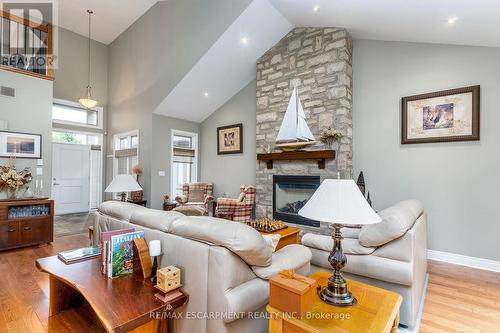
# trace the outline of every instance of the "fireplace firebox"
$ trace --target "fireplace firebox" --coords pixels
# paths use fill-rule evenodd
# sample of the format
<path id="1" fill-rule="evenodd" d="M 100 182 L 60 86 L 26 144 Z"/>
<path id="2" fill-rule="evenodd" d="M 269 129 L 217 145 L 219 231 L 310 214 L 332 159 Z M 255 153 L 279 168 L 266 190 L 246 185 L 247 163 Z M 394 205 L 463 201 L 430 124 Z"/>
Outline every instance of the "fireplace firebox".
<path id="1" fill-rule="evenodd" d="M 298 215 L 298 211 L 303 207 L 320 185 L 320 176 L 302 176 L 280 175 L 273 175 L 273 218 L 281 220 L 285 222 L 316 227 L 320 226 L 319 221 L 311 220 Z"/>

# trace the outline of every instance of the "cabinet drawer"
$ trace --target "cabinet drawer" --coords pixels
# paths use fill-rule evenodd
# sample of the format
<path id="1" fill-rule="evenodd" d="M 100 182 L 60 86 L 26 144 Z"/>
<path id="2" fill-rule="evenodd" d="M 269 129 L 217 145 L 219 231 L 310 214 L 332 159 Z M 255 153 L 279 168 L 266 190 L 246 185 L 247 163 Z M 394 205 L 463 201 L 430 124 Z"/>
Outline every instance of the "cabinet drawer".
<path id="1" fill-rule="evenodd" d="M 20 222 L 20 228 L 19 226 L 20 234 L 20 239 L 21 243 L 25 244 L 46 243 L 52 241 L 52 228 L 49 220 L 41 219 L 37 219 L 33 220 L 24 220 Z"/>
<path id="2" fill-rule="evenodd" d="M 3 220 L 0 224 L 0 248 L 8 248 L 17 246 L 20 242 L 20 237 L 19 222 L 15 221 L 8 222 Z"/>

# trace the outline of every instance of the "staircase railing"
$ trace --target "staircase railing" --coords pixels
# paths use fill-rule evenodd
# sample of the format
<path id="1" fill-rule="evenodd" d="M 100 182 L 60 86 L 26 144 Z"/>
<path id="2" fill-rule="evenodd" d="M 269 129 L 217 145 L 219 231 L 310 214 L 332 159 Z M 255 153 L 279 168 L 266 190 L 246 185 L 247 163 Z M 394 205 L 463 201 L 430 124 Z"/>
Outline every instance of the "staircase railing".
<path id="1" fill-rule="evenodd" d="M 11 71 L 43 78 L 53 80 L 54 76 L 53 33 L 53 28 L 52 24 L 40 24 L 4 11 L 0 11 L 0 68 Z"/>

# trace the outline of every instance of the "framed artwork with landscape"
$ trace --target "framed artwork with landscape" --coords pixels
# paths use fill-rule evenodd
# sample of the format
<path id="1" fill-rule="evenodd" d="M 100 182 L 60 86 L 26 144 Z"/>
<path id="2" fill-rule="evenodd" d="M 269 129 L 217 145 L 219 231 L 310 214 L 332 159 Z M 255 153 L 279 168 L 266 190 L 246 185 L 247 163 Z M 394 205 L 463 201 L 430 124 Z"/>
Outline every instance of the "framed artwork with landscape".
<path id="1" fill-rule="evenodd" d="M 217 128 L 217 151 L 218 155 L 229 154 L 235 154 L 243 152 L 243 139 L 242 124 L 231 125 Z"/>
<path id="2" fill-rule="evenodd" d="M 402 98 L 402 133 L 401 143 L 405 144 L 462 141 L 475 141 L 480 140 L 480 85 L 429 93 Z"/>
<path id="3" fill-rule="evenodd" d="M 4 131 L 0 131 L 0 157 L 7 157 L 25 158 L 40 159 L 42 155 L 41 149 L 42 137 L 40 134 L 35 134 L 15 132 Z"/>

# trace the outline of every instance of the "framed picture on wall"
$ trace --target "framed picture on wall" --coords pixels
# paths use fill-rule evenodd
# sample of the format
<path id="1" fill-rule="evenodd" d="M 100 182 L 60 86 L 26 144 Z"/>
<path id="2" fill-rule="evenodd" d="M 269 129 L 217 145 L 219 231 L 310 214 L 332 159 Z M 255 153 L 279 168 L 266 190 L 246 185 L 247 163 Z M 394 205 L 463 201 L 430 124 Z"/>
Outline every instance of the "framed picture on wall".
<path id="1" fill-rule="evenodd" d="M 42 152 L 41 148 L 42 140 L 42 135 L 38 134 L 22 133 L 18 132 L 0 131 L 0 157 L 10 157 L 14 156 L 17 158 L 23 158 L 42 159 Z"/>
<path id="2" fill-rule="evenodd" d="M 438 142 L 467 141 L 475 141 L 480 140 L 480 85 L 405 97 L 402 98 L 402 132 L 401 144 L 429 143 Z"/>
<path id="3" fill-rule="evenodd" d="M 220 127 L 217 128 L 217 151 L 218 155 L 229 154 L 235 154 L 243 152 L 243 124 L 236 124 L 232 125 Z"/>

